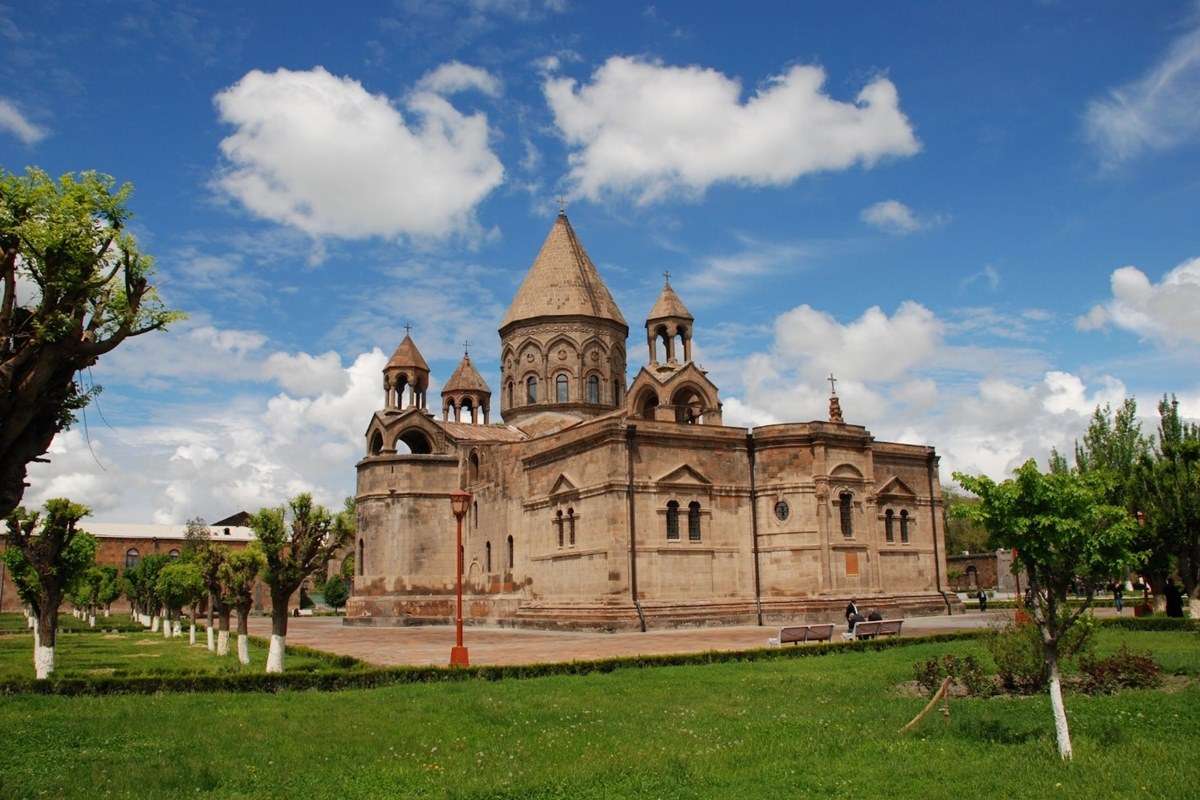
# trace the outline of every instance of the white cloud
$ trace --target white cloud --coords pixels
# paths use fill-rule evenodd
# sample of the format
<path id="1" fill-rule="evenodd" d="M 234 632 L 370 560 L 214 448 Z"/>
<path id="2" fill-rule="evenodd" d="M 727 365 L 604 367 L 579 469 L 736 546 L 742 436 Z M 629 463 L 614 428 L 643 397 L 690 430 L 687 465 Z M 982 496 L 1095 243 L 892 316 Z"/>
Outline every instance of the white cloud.
<path id="1" fill-rule="evenodd" d="M 981 281 L 985 283 L 990 290 L 994 291 L 999 288 L 1001 281 L 1000 273 L 993 265 L 987 264 L 980 270 L 968 276 L 962 280 L 960 284 L 961 288 L 966 289 L 975 283 Z"/>
<path id="2" fill-rule="evenodd" d="M 318 356 L 302 353 L 291 354 L 280 352 L 274 353 L 265 360 L 265 372 L 272 376 L 285 390 L 304 396 L 342 393 L 346 387 L 346 374 L 342 366 L 340 357 L 336 352 L 330 351 Z"/>
<path id="3" fill-rule="evenodd" d="M 499 79 L 484 69 L 464 64 L 456 60 L 441 65 L 423 76 L 417 84 L 417 90 L 440 94 L 451 94 L 471 90 L 476 90 L 490 97 L 498 97 L 502 92 L 502 85 Z"/>
<path id="4" fill-rule="evenodd" d="M 48 129 L 32 122 L 8 99 L 0 97 L 0 129 L 9 132 L 26 145 L 35 144 L 45 138 L 49 133 Z"/>
<path id="5" fill-rule="evenodd" d="M 945 223 L 946 219 L 943 215 L 936 215 L 921 217 L 908 206 L 900 201 L 889 199 L 872 204 L 860 213 L 860 218 L 865 222 L 885 232 L 896 235 L 906 235 L 940 225 Z"/>
<path id="6" fill-rule="evenodd" d="M 837 101 L 824 92 L 825 71 L 817 66 L 795 66 L 773 77 L 743 102 L 741 82 L 717 71 L 696 66 L 674 67 L 630 57 L 612 57 L 593 73 L 590 83 L 581 86 L 566 77 L 547 77 L 543 88 L 561 134 L 572 149 L 568 179 L 575 195 L 597 200 L 607 193 L 633 194 L 640 205 L 657 201 L 675 192 L 694 198 L 716 183 L 728 182 L 760 186 L 782 186 L 815 171 L 848 169 L 858 163 L 868 168 L 884 157 L 914 155 L 921 147 L 908 120 L 900 109 L 896 86 L 883 77 L 870 81 L 851 102 Z"/>
<path id="7" fill-rule="evenodd" d="M 689 292 L 695 292 L 699 295 L 723 293 L 737 283 L 749 278 L 797 268 L 810 253 L 810 248 L 797 244 L 767 242 L 743 235 L 738 237 L 742 246 L 741 250 L 731 253 L 706 257 L 701 260 L 701 270 L 685 277 Z"/>
<path id="8" fill-rule="evenodd" d="M 1106 97 L 1090 101 L 1084 116 L 1085 134 L 1106 167 L 1113 167 L 1152 150 L 1166 150 L 1196 137 L 1200 132 L 1200 28 L 1194 27 L 1174 40 L 1161 60 L 1141 78 L 1111 90 Z"/>
<path id="9" fill-rule="evenodd" d="M 295 227 L 310 235 L 352 238 L 401 236 L 435 237 L 476 232 L 475 207 L 504 180 L 502 164 L 489 146 L 487 117 L 482 113 L 464 115 L 438 94 L 418 88 L 404 101 L 410 120 L 385 96 L 369 94 L 359 82 L 316 67 L 307 71 L 250 72 L 214 98 L 221 120 L 235 127 L 235 132 L 219 144 L 225 163 L 214 184 L 259 216 Z"/>
<path id="10" fill-rule="evenodd" d="M 1156 285 L 1138 267 L 1126 266 L 1115 270 L 1111 277 L 1112 299 L 1107 303 L 1095 306 L 1075 321 L 1079 330 L 1093 330 L 1113 325 L 1169 345 L 1200 343 L 1200 257 L 1185 261 L 1167 273 Z"/>

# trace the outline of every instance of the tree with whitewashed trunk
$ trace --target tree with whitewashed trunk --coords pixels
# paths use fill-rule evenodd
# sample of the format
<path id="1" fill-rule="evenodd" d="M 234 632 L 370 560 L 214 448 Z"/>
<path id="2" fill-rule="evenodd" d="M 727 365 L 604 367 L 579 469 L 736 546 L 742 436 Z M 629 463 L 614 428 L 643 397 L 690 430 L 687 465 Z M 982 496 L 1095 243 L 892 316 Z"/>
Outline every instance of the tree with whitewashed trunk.
<path id="1" fill-rule="evenodd" d="M 228 640 L 230 607 L 224 600 L 220 578 L 220 569 L 230 553 L 228 546 L 207 542 L 197 545 L 195 558 L 207 592 L 208 610 L 208 622 L 206 634 L 206 646 L 209 651 L 215 651 L 222 656 L 228 654 Z M 214 645 L 214 614 L 219 620 L 220 629 Z"/>
<path id="2" fill-rule="evenodd" d="M 165 630 L 169 630 L 171 636 L 178 635 L 177 626 L 183 608 L 192 604 L 205 590 L 202 576 L 200 570 L 196 564 L 177 559 L 161 569 L 156 580 L 156 592 L 167 610 L 167 619 L 165 623 Z"/>
<path id="3" fill-rule="evenodd" d="M 160 571 L 172 560 L 164 554 L 152 554 L 144 557 L 134 566 L 127 570 L 125 578 L 143 614 L 149 618 L 149 627 L 152 632 L 158 632 L 162 607 L 162 600 L 157 591 L 157 582 Z"/>
<path id="4" fill-rule="evenodd" d="M 102 574 L 97 600 L 106 618 L 109 616 L 111 604 L 119 598 L 121 593 L 121 587 L 116 566 L 105 565 L 98 567 Z"/>
<path id="5" fill-rule="evenodd" d="M 18 507 L 7 519 L 6 547 L 3 557 L 23 599 L 31 605 L 38 617 L 34 646 L 35 676 L 40 680 L 48 678 L 54 669 L 55 646 L 59 608 L 66 592 L 94 563 L 97 546 L 94 538 L 79 527 L 79 521 L 91 512 L 87 507 L 61 498 L 46 501 L 43 514 Z"/>
<path id="6" fill-rule="evenodd" d="M 248 620 L 253 602 L 253 591 L 256 580 L 265 566 L 265 560 L 261 549 L 257 543 L 252 543 L 242 550 L 230 553 L 221 566 L 219 574 L 224 596 L 229 604 L 236 610 L 238 618 L 237 627 L 237 657 L 240 664 L 249 664 L 248 643 Z"/>
<path id="7" fill-rule="evenodd" d="M 272 607 L 272 632 L 266 670 L 270 673 L 282 672 L 288 622 L 288 601 L 308 577 L 319 570 L 323 572 L 335 552 L 345 545 L 351 536 L 352 524 L 344 511 L 334 515 L 322 506 L 314 503 L 311 494 L 303 493 L 290 500 L 287 507 L 262 509 L 250 519 L 250 526 L 257 536 L 266 559 L 265 581 L 270 588 Z"/>
<path id="8" fill-rule="evenodd" d="M 1065 635 L 1090 607 L 1096 592 L 1106 589 L 1114 579 L 1136 568 L 1146 556 L 1135 548 L 1138 524 L 1125 509 L 1107 502 L 1110 491 L 1102 475 L 1059 468 L 1044 475 L 1032 459 L 1016 470 L 1013 478 L 998 484 L 987 477 L 954 473 L 954 480 L 980 498 L 980 503 L 961 507 L 960 513 L 976 521 L 988 531 L 990 548 L 1016 550 L 1019 567 L 1024 571 L 1033 600 L 1027 610 L 1041 633 L 1044 667 L 1047 675 L 1059 754 L 1066 761 L 1073 755 L 1062 692 L 1059 653 Z M 1068 592 L 1077 587 L 1085 593 L 1084 601 L 1072 610 L 1067 603 Z"/>

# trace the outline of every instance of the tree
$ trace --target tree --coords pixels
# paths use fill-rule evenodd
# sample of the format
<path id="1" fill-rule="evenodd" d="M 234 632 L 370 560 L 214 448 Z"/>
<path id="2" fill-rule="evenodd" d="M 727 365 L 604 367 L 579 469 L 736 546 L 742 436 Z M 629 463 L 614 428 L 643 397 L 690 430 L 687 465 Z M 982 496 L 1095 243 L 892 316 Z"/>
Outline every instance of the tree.
<path id="1" fill-rule="evenodd" d="M 168 556 L 161 554 L 152 554 L 144 557 L 133 567 L 126 571 L 126 579 L 131 595 L 144 618 L 142 623 L 148 626 L 152 632 L 158 632 L 160 621 L 160 613 L 163 606 L 162 599 L 158 593 L 157 581 L 160 572 L 171 560 Z"/>
<path id="2" fill-rule="evenodd" d="M 1016 549 L 1034 600 L 1028 611 L 1040 630 L 1060 757 L 1071 759 L 1070 736 L 1062 696 L 1058 654 L 1065 635 L 1090 606 L 1096 591 L 1139 564 L 1144 555 L 1133 548 L 1138 526 L 1125 509 L 1107 502 L 1108 485 L 1096 476 L 1073 471 L 1042 473 L 1032 459 L 1017 469 L 1013 478 L 997 484 L 987 477 L 953 473 L 958 483 L 981 498 L 977 505 L 963 507 L 960 512 L 976 520 L 988 530 L 990 547 Z M 1067 604 L 1067 596 L 1073 585 L 1082 588 L 1086 599 L 1073 611 Z"/>
<path id="3" fill-rule="evenodd" d="M 98 604 L 103 607 L 105 617 L 109 616 L 111 604 L 119 598 L 121 593 L 121 586 L 116 566 L 106 565 L 97 567 L 103 575 L 98 596 Z"/>
<path id="4" fill-rule="evenodd" d="M 214 612 L 218 615 L 220 629 L 215 647 L 217 654 L 222 656 L 228 654 L 228 642 L 230 607 L 225 601 L 222 593 L 223 589 L 220 578 L 220 569 L 230 552 L 227 546 L 208 542 L 197 551 L 197 561 L 208 596 L 208 624 L 206 636 L 208 650 L 214 650 L 213 633 Z"/>
<path id="5" fill-rule="evenodd" d="M 135 238 L 125 229 L 131 215 L 126 205 L 132 189 L 128 183 L 117 189 L 112 177 L 92 172 L 63 175 L 57 182 L 41 170 L 30 168 L 23 177 L 0 170 L 0 281 L 4 282 L 0 304 L 0 517 L 7 518 L 23 497 L 28 464 L 44 456 L 56 434 L 70 425 L 99 388 L 84 388 L 80 374 L 128 338 L 161 329 L 182 316 L 165 308 L 151 282 L 154 260 L 140 252 Z M 28 297 L 17 296 L 21 285 L 31 286 Z"/>
<path id="6" fill-rule="evenodd" d="M 326 581 L 324 585 L 324 594 L 325 600 L 336 612 L 340 607 L 344 606 L 349 596 L 349 589 L 345 581 L 340 574 L 335 574 Z"/>
<path id="7" fill-rule="evenodd" d="M 947 513 L 945 541 L 946 554 L 971 553 L 979 553 L 988 549 L 986 530 L 969 518 L 955 512 L 956 507 L 966 504 L 975 504 L 977 500 L 947 487 L 942 490 Z"/>
<path id="8" fill-rule="evenodd" d="M 204 519 L 199 516 L 186 521 L 183 551 L 182 556 L 187 559 L 195 559 L 201 549 L 211 542 L 211 533 Z"/>
<path id="9" fill-rule="evenodd" d="M 34 658 L 36 679 L 46 679 L 53 672 L 58 614 L 65 593 L 87 569 L 93 565 L 96 551 L 96 540 L 78 526 L 79 521 L 91 512 L 87 507 L 61 498 L 46 501 L 44 515 L 18 507 L 7 519 L 7 545 L 4 558 L 20 594 L 33 609 L 37 617 Z"/>
<path id="10" fill-rule="evenodd" d="M 251 518 L 250 525 L 261 544 L 266 560 L 265 581 L 271 589 L 272 613 L 272 632 L 266 672 L 282 672 L 288 620 L 288 601 L 305 579 L 318 570 L 323 570 L 334 553 L 348 541 L 352 529 L 346 510 L 334 515 L 322 506 L 314 504 L 310 494 L 302 493 L 288 503 L 291 518 L 290 535 L 285 522 L 285 508 L 262 509 Z"/>
<path id="11" fill-rule="evenodd" d="M 238 616 L 237 639 L 237 656 L 240 663 L 249 665 L 248 644 L 248 619 L 253 601 L 253 589 L 258 576 L 265 566 L 265 561 L 261 548 L 254 542 L 242 550 L 230 553 L 221 566 L 219 574 L 224 596 L 237 612 Z"/>
<path id="12" fill-rule="evenodd" d="M 1144 532 L 1149 540 L 1156 544 L 1153 561 L 1157 576 L 1165 580 L 1172 570 L 1177 570 L 1189 597 L 1200 597 L 1200 425 L 1185 422 L 1180 418 L 1177 399 L 1164 396 L 1158 405 L 1160 420 L 1158 435 L 1151 452 L 1142 455 L 1134 471 L 1144 507 Z M 1156 597 L 1162 597 L 1162 585 L 1154 585 Z"/>
<path id="13" fill-rule="evenodd" d="M 192 604 L 206 591 L 200 570 L 196 564 L 180 559 L 167 564 L 159 571 L 156 582 L 156 591 L 167 611 L 167 619 L 164 624 L 164 635 L 175 636 L 179 635 L 179 617 L 183 608 Z M 193 615 L 190 633 L 190 641 L 194 642 L 195 619 Z"/>

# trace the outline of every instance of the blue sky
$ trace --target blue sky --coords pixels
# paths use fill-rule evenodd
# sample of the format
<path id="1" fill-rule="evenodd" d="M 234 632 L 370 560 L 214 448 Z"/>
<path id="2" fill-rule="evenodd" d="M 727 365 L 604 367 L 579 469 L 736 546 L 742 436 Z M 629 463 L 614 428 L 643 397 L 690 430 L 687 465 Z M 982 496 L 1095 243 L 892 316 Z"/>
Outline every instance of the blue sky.
<path id="1" fill-rule="evenodd" d="M 933 443 L 944 467 L 1002 474 L 1025 458 L 1071 444 L 1095 404 L 1135 394 L 1146 413 L 1163 392 L 1178 392 L 1186 413 L 1200 417 L 1200 5 L 1087 2 L 864 4 L 588 4 L 566 0 L 466 0 L 436 4 L 221 3 L 98 2 L 0 6 L 0 165 L 7 169 L 99 170 L 134 183 L 135 232 L 158 261 L 163 296 L 191 316 L 170 333 L 126 344 L 93 371 L 105 390 L 86 422 L 56 440 L 51 464 L 34 469 L 28 501 L 64 494 L 93 504 L 98 519 L 167 522 L 261 506 L 306 488 L 328 503 L 351 491 L 366 422 L 382 400 L 379 370 L 409 322 L 438 379 L 451 373 L 464 342 L 495 389 L 498 321 L 565 197 L 572 222 L 631 323 L 631 369 L 643 358 L 641 324 L 666 271 L 697 318 L 697 358 L 720 385 L 729 424 L 822 418 L 830 369 L 839 375 L 847 420 L 868 425 L 878 438 Z"/>

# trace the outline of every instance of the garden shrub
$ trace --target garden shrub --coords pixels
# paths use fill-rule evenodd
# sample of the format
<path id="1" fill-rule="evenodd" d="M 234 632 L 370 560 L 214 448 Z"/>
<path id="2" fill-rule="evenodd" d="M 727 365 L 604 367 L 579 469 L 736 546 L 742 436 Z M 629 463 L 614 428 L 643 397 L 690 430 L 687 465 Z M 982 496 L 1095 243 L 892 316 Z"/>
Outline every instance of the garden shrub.
<path id="1" fill-rule="evenodd" d="M 1162 684 L 1162 668 L 1148 653 L 1131 651 L 1123 643 L 1117 653 L 1103 658 L 1095 658 L 1089 655 L 1081 658 L 1079 664 L 1081 679 L 1081 688 L 1088 693 L 1107 694 L 1123 688 L 1152 688 Z"/>
<path id="2" fill-rule="evenodd" d="M 948 654 L 941 657 L 915 662 L 914 667 L 915 678 L 918 684 L 930 695 L 937 691 L 944 679 L 949 678 L 970 695 L 985 696 L 992 693 L 995 685 L 974 656 L 959 656 Z"/>
<path id="3" fill-rule="evenodd" d="M 1042 636 L 1039 628 L 1033 623 L 1018 624 L 1011 622 L 991 630 L 984 641 L 995 663 L 1002 684 L 1008 691 L 1036 692 L 1045 688 L 1050 677 L 1046 674 Z M 1090 653 L 1094 645 L 1095 619 L 1088 614 L 1080 617 L 1064 637 L 1059 646 L 1060 661 L 1064 663 L 1075 657 L 1083 657 Z"/>

